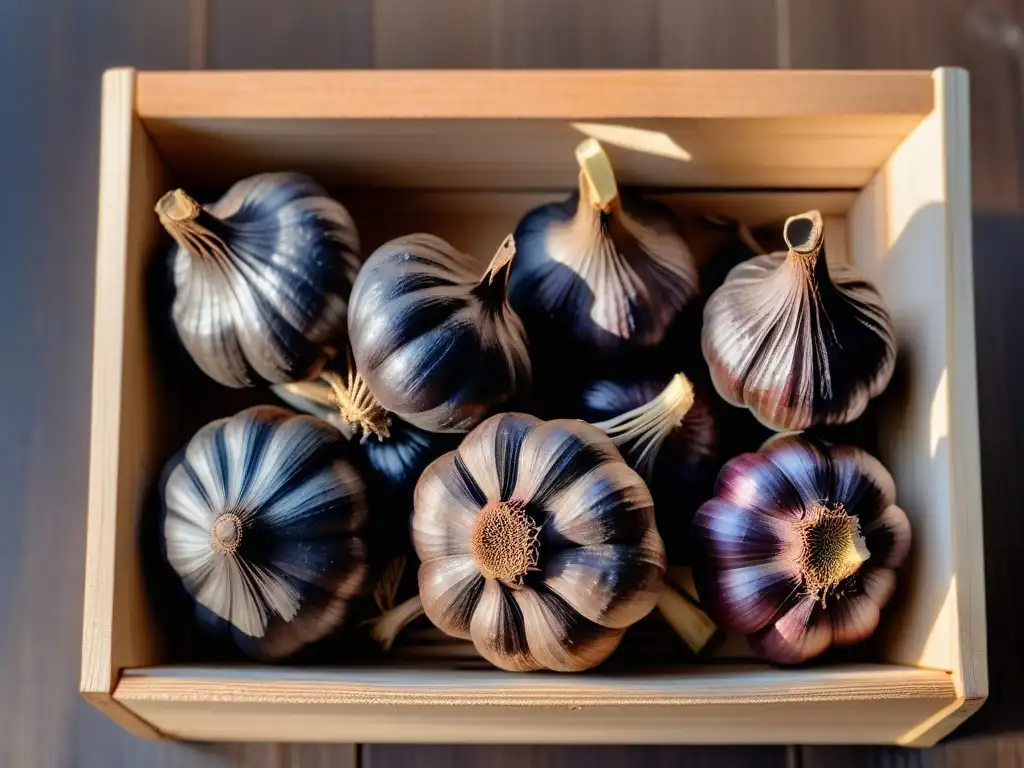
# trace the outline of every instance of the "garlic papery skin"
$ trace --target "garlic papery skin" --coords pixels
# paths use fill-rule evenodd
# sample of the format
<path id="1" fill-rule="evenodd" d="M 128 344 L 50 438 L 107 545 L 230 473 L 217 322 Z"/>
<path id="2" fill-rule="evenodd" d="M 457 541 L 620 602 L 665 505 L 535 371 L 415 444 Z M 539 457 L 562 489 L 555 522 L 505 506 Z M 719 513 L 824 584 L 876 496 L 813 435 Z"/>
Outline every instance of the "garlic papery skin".
<path id="1" fill-rule="evenodd" d="M 199 627 L 214 637 L 228 639 L 255 659 L 280 660 L 342 626 L 350 600 L 360 592 L 366 576 L 366 552 L 362 537 L 367 514 L 365 487 L 359 475 L 343 457 L 344 439 L 326 422 L 273 406 L 258 406 L 208 424 L 195 434 L 182 454 L 168 462 L 162 489 L 162 520 L 159 527 L 164 556 L 193 602 Z"/>
<path id="2" fill-rule="evenodd" d="M 292 173 L 267 173 L 238 181 L 218 201 L 202 207 L 181 189 L 168 192 L 156 205 L 156 214 L 177 245 L 171 254 L 175 292 L 171 313 L 179 339 L 199 368 L 224 386 L 241 387 L 297 381 L 315 375 L 344 339 L 348 295 L 359 266 L 357 231 L 346 209 L 308 177 Z"/>
<path id="3" fill-rule="evenodd" d="M 517 251 L 511 236 L 504 240 L 482 276 L 475 261 L 436 236 L 415 233 L 386 243 L 370 256 L 356 279 L 349 310 L 349 329 L 356 372 L 372 395 L 372 403 L 416 426 L 430 432 L 464 433 L 503 403 L 531 387 L 531 367 L 524 328 L 506 298 L 509 271 Z M 370 407 L 369 401 L 360 403 L 360 411 Z"/>
<path id="4" fill-rule="evenodd" d="M 583 391 L 580 415 L 609 436 L 631 467 L 644 477 L 654 498 L 657 523 L 672 564 L 688 562 L 689 534 L 693 513 L 710 496 L 719 464 L 717 458 L 717 432 L 712 412 L 704 398 L 697 395 L 690 380 L 681 372 L 668 381 L 643 379 L 629 382 L 606 380 L 592 381 Z"/>
<path id="5" fill-rule="evenodd" d="M 824 223 L 818 210 L 788 218 L 783 229 L 789 252 L 758 256 L 735 267 L 705 305 L 701 344 L 717 392 L 730 404 L 749 408 L 761 423 L 778 431 L 799 431 L 813 426 L 849 423 L 863 413 L 870 399 L 884 391 L 895 368 L 896 340 L 891 318 L 878 291 L 848 265 L 828 264 L 825 254 Z"/>
<path id="6" fill-rule="evenodd" d="M 527 213 L 515 230 L 518 253 L 510 284 L 510 302 L 526 324 L 531 344 L 567 345 L 585 356 L 604 360 L 634 353 L 646 353 L 662 342 L 681 310 L 698 295 L 698 278 L 693 256 L 680 233 L 676 219 L 668 208 L 618 188 L 610 161 L 598 142 L 589 138 L 578 147 L 576 155 L 580 168 L 578 192 L 562 203 L 546 204 Z"/>
<path id="7" fill-rule="evenodd" d="M 466 436 L 456 451 L 443 455 L 424 472 L 415 490 L 412 538 L 421 563 L 418 576 L 421 605 L 432 623 L 450 636 L 472 640 L 479 654 L 499 668 L 512 671 L 579 671 L 597 666 L 615 650 L 627 628 L 648 614 L 657 604 L 666 565 L 663 543 L 656 529 L 651 495 L 640 477 L 628 467 L 609 439 L 596 428 L 577 420 L 542 421 L 526 414 L 508 413 L 489 417 Z"/>
<path id="8" fill-rule="evenodd" d="M 895 504 L 896 490 L 891 476 L 877 460 L 857 447 L 827 447 L 797 435 L 777 439 L 757 454 L 742 454 L 726 464 L 719 476 L 713 497 L 696 512 L 692 532 L 696 557 L 694 572 L 701 605 L 724 630 L 749 636 L 752 648 L 767 659 L 781 663 L 797 663 L 819 656 L 832 645 L 849 645 L 865 641 L 877 629 L 881 610 L 895 592 L 896 570 L 906 560 L 911 542 L 911 528 L 905 512 Z"/>

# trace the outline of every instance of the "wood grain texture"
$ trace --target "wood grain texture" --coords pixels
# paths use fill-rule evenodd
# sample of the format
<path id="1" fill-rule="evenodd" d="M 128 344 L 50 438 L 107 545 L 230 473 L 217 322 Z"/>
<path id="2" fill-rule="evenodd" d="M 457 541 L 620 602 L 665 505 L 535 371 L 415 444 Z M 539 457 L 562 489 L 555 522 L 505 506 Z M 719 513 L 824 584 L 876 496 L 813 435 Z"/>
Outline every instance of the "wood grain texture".
<path id="1" fill-rule="evenodd" d="M 663 118 L 763 118 L 875 116 L 883 123 L 890 118 L 900 123 L 906 116 L 922 117 L 932 109 L 932 84 L 929 72 L 847 72 L 843 73 L 691 70 L 668 72 L 655 70 L 575 71 L 474 70 L 469 72 L 432 71 L 182 72 L 139 72 L 136 110 L 142 119 L 235 118 L 501 118 L 505 117 L 585 120 L 646 117 Z"/>
<path id="2" fill-rule="evenodd" d="M 207 41 L 204 66 L 214 69 L 323 69 L 372 67 L 372 39 L 367 33 L 372 24 L 373 0 L 290 0 L 284 3 L 273 0 L 207 0 L 205 37 Z"/>
<path id="3" fill-rule="evenodd" d="M 945 709 L 955 696 L 948 673 L 878 665 L 788 671 L 765 668 L 723 672 L 697 667 L 688 674 L 608 677 L 549 675 L 500 675 L 491 670 L 366 669 L 168 668 L 129 671 L 115 690 L 114 699 L 167 734 L 202 740 L 254 740 L 284 738 L 292 742 L 358 738 L 379 742 L 656 744 L 715 742 L 731 744 L 834 743 L 840 735 L 837 723 L 856 723 L 843 733 L 857 743 L 898 743 Z"/>
<path id="4" fill-rule="evenodd" d="M 565 766 L 586 766 L 590 768 L 620 768 L 624 766 L 643 766 L 647 768 L 787 768 L 791 765 L 785 751 L 737 747 L 695 747 L 683 749 L 667 747 L 605 747 L 598 749 L 587 749 L 576 747 L 407 745 L 363 745 L 362 768 L 434 768 L 439 765 L 448 768 L 519 768 L 524 765 L 533 768 L 553 768 Z"/>
<path id="5" fill-rule="evenodd" d="M 899 503 L 907 512 L 914 530 L 914 548 L 901 573 L 902 593 L 890 609 L 892 617 L 876 638 L 894 662 L 952 669 L 960 700 L 951 717 L 908 736 L 908 743 L 932 743 L 979 708 L 988 693 L 985 614 L 971 242 L 967 73 L 958 68 L 936 70 L 936 110 L 906 139 L 855 202 L 849 217 L 853 261 L 881 292 L 891 309 L 902 362 L 896 382 L 880 400 L 879 457 L 896 479 Z"/>
<path id="6" fill-rule="evenodd" d="M 658 50 L 658 66 L 669 68 L 720 68 L 743 69 L 773 68 L 778 66 L 778 15 L 776 3 L 762 0 L 711 0 L 704 2 L 690 2 L 677 0 L 658 3 L 656 23 Z"/>

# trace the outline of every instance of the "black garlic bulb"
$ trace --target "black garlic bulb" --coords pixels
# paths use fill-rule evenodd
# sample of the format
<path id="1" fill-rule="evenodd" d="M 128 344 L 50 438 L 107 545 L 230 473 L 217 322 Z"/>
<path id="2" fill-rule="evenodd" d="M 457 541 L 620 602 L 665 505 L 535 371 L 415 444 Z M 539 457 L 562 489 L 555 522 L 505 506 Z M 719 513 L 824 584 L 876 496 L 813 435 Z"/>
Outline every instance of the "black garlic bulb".
<path id="1" fill-rule="evenodd" d="M 203 207 L 180 189 L 165 194 L 155 206 L 160 221 L 177 243 L 172 253 L 175 294 L 171 314 L 180 340 L 201 371 L 229 388 L 295 381 L 314 375 L 344 339 L 348 295 L 359 266 L 357 232 L 347 211 L 312 180 L 296 173 L 267 173 L 237 181 L 218 201 Z"/>
<path id="2" fill-rule="evenodd" d="M 698 510 L 692 527 L 697 557 L 694 569 L 701 605 L 722 629 L 748 636 L 754 650 L 771 661 L 794 664 L 816 657 L 833 645 L 851 645 L 868 639 L 878 626 L 881 610 L 895 592 L 896 570 L 905 561 L 911 544 L 911 527 L 905 512 L 895 504 L 896 490 L 892 477 L 876 458 L 856 447 L 829 447 L 794 435 L 775 437 L 759 453 L 739 455 L 725 465 L 716 483 L 715 495 Z"/>
<path id="3" fill-rule="evenodd" d="M 436 236 L 415 233 L 386 243 L 371 255 L 359 273 L 352 294 L 349 311 L 349 330 L 357 377 L 349 389 L 351 402 L 342 406 L 342 415 L 365 431 L 383 433 L 387 411 L 420 428 L 431 432 L 467 432 L 498 406 L 530 387 L 531 369 L 522 322 L 506 301 L 507 282 L 516 247 L 511 237 L 507 237 L 482 275 L 475 261 Z"/>
<path id="4" fill-rule="evenodd" d="M 360 439 L 352 441 L 350 454 L 368 485 L 374 513 L 370 522 L 370 528 L 382 528 L 378 532 L 384 549 L 402 549 L 395 535 L 396 529 L 403 532 L 401 538 L 407 551 L 411 544 L 406 535 L 412 510 L 413 492 L 419 477 L 430 463 L 444 453 L 456 448 L 461 438 L 460 434 L 435 433 L 420 429 L 391 414 L 386 414 L 377 421 L 379 432 L 363 431 Z M 293 407 L 327 421 L 352 440 L 360 433 L 359 425 L 349 423 L 342 415 L 354 407 L 353 389 L 357 384 L 353 367 L 338 356 L 328 363 L 317 379 L 272 387 L 276 395 Z"/>
<path id="5" fill-rule="evenodd" d="M 203 426 L 167 469 L 163 493 L 162 541 L 165 557 L 194 600 L 199 627 L 216 636 L 227 636 L 245 653 L 263 660 L 281 659 L 336 630 L 343 622 L 350 600 L 361 591 L 366 572 L 366 553 L 360 533 L 366 518 L 364 483 L 342 456 L 343 438 L 334 428 L 317 419 L 272 406 L 258 406 Z"/>
<path id="6" fill-rule="evenodd" d="M 651 350 L 662 342 L 682 309 L 698 294 L 698 277 L 694 259 L 671 210 L 660 204 L 618 189 L 608 157 L 597 141 L 588 138 L 576 150 L 580 167 L 579 190 L 564 202 L 541 206 L 525 215 L 515 230 L 518 253 L 510 284 L 510 301 L 526 323 L 530 341 L 554 337 L 589 356 L 603 360 Z"/>
<path id="7" fill-rule="evenodd" d="M 718 465 L 715 458 L 717 436 L 712 413 L 704 399 L 696 394 L 691 383 L 684 374 L 678 373 L 665 385 L 663 380 L 643 380 L 625 383 L 609 380 L 592 381 L 583 392 L 581 416 L 608 435 L 631 467 L 645 479 L 653 496 L 659 532 L 664 540 L 671 564 L 687 562 L 690 523 L 695 511 L 711 494 Z"/>
<path id="8" fill-rule="evenodd" d="M 891 318 L 878 291 L 849 265 L 829 264 L 826 259 L 823 221 L 819 212 L 813 211 L 787 219 L 783 230 L 788 251 L 759 256 L 735 267 L 705 305 L 701 344 L 716 390 L 728 403 L 748 408 L 765 426 L 780 431 L 800 431 L 813 426 L 849 423 L 863 413 L 870 399 L 883 392 L 893 373 L 896 356 L 896 340 Z"/>

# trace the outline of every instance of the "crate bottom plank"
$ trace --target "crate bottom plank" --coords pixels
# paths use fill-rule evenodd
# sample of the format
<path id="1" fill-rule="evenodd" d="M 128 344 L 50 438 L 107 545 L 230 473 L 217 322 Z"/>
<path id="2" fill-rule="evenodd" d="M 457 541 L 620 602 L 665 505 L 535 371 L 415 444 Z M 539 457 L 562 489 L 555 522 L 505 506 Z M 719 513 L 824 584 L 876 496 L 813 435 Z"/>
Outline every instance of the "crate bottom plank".
<path id="1" fill-rule="evenodd" d="M 668 673 L 610 676 L 509 675 L 486 671 L 374 668 L 285 670 L 259 667 L 167 667 L 126 671 L 113 698 L 166 735 L 201 740 L 335 741 L 348 739 L 377 742 L 682 743 L 909 743 L 958 703 L 951 675 L 944 671 L 886 665 L 860 665 L 836 668 L 781 670 L 753 665 L 726 671 L 697 667 Z"/>

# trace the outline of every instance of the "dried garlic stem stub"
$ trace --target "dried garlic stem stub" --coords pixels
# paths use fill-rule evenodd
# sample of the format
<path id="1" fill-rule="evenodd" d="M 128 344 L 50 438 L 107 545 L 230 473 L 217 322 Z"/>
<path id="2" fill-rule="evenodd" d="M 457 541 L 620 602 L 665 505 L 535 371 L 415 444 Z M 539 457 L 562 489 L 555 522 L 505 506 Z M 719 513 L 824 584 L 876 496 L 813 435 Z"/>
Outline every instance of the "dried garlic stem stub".
<path id="1" fill-rule="evenodd" d="M 709 617 L 672 585 L 666 583 L 657 603 L 660 614 L 695 655 L 700 655 L 719 634 L 719 629 Z"/>
<path id="2" fill-rule="evenodd" d="M 478 652 L 497 667 L 512 671 L 579 671 L 599 665 L 616 649 L 626 629 L 654 609 L 662 588 L 665 563 L 664 547 L 655 525 L 652 499 L 642 479 L 626 464 L 610 440 L 596 428 L 575 419 L 544 422 L 530 415 L 511 413 L 490 417 L 467 435 L 457 450 L 442 456 L 426 470 L 417 485 L 414 502 L 413 539 L 421 564 L 418 576 L 423 609 L 433 624 L 452 637 L 472 640 Z"/>
<path id="3" fill-rule="evenodd" d="M 825 222 L 817 210 L 788 218 L 783 229 L 788 251 L 755 257 L 735 267 L 705 305 L 701 344 L 716 390 L 728 403 L 749 408 L 758 420 L 775 431 L 800 431 L 813 426 L 848 423 L 862 414 L 870 400 L 886 388 L 895 367 L 896 343 L 892 321 L 880 293 L 848 264 L 829 264 L 825 254 Z"/>
<path id="4" fill-rule="evenodd" d="M 591 204 L 602 210 L 607 211 L 612 201 L 618 198 L 618 188 L 614 173 L 609 158 L 600 143 L 592 138 L 588 138 L 577 146 L 575 154 L 588 195 L 587 196 Z"/>
<path id="5" fill-rule="evenodd" d="M 378 619 L 374 621 L 371 630 L 371 636 L 385 651 L 390 650 L 400 632 L 409 624 L 424 613 L 420 596 L 416 595 L 382 614 Z"/>
<path id="6" fill-rule="evenodd" d="M 531 338 L 552 346 L 556 358 L 549 364 L 562 365 L 566 349 L 577 350 L 586 362 L 607 362 L 630 355 L 648 355 L 664 340 L 669 327 L 686 305 L 698 295 L 698 274 L 692 254 L 681 233 L 679 222 L 667 207 L 618 187 L 610 159 L 597 141 L 589 137 L 576 148 L 578 191 L 563 202 L 541 206 L 529 212 L 519 223 L 514 234 L 518 251 L 510 285 L 509 300 L 526 325 Z"/>

